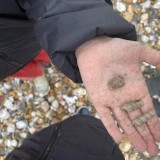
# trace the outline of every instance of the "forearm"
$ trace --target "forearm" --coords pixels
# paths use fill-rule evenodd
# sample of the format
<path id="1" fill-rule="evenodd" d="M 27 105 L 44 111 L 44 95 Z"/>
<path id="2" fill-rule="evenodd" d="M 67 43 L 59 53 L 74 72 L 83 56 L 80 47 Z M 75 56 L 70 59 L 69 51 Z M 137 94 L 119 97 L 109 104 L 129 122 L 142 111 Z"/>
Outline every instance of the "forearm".
<path id="1" fill-rule="evenodd" d="M 80 73 L 77 64 L 77 60 L 75 56 L 75 51 L 79 46 L 95 37 L 104 35 L 112 37 L 119 37 L 125 39 L 136 40 L 135 27 L 129 23 L 118 14 L 113 9 L 108 0 L 104 1 L 105 0 L 80 0 L 71 1 L 67 0 L 66 1 L 52 0 L 47 1 L 39 0 L 33 0 L 37 3 L 26 3 L 30 0 L 18 0 L 23 9 L 25 9 L 28 17 L 32 19 L 36 22 L 35 27 L 35 33 L 39 42 L 49 55 L 51 59 L 53 64 L 58 68 L 66 75 L 75 82 L 82 82 Z"/>

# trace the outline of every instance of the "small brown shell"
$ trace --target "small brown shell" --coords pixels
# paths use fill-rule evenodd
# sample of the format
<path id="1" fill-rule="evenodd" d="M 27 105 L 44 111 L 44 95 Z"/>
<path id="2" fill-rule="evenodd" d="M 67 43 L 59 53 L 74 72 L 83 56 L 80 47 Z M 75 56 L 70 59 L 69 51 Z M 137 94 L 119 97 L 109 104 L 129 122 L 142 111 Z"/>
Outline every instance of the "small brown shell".
<path id="1" fill-rule="evenodd" d="M 155 113 L 154 111 L 149 111 L 151 112 L 148 112 L 143 115 L 132 121 L 132 124 L 136 127 L 140 126 L 146 122 L 152 117 L 156 114 Z"/>
<path id="2" fill-rule="evenodd" d="M 124 86 L 125 85 L 124 78 L 120 75 L 118 75 L 114 77 L 108 82 L 108 85 L 111 90 L 120 88 Z"/>

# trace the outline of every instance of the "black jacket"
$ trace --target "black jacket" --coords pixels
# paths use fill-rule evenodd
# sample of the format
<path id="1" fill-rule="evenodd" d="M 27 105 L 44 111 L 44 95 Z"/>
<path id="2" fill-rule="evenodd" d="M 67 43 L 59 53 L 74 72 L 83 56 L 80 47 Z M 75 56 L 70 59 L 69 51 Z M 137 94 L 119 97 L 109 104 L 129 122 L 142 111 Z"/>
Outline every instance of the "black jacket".
<path id="1" fill-rule="evenodd" d="M 110 0 L 37 0 L 6 0 L 4 1 L 0 1 L 0 40 L 0 54 L 1 70 L 2 73 L 0 77 L 1 80 L 21 68 L 32 59 L 36 56 L 41 48 L 45 49 L 51 59 L 53 64 L 57 66 L 62 72 L 75 82 L 82 82 L 77 64 L 76 58 L 74 53 L 76 48 L 86 41 L 91 39 L 96 36 L 104 35 L 114 37 L 118 37 L 131 40 L 136 40 L 136 36 L 135 27 L 122 18 L 119 14 L 115 12 L 112 8 Z"/>
<path id="2" fill-rule="evenodd" d="M 6 160 L 125 160 L 117 145 L 113 140 L 103 125 L 101 121 L 95 118 L 89 116 L 83 115 L 76 115 L 58 124 L 55 124 L 44 129 L 32 135 L 29 135 L 27 139 L 25 139 L 21 147 L 16 149 L 7 156 Z"/>

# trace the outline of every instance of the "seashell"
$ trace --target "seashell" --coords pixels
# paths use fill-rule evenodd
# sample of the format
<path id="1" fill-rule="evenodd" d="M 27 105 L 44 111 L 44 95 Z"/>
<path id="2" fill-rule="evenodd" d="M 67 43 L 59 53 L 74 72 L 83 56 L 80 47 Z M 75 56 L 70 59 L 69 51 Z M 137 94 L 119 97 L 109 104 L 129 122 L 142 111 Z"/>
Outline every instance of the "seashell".
<path id="1" fill-rule="evenodd" d="M 143 124 L 148 120 L 155 115 L 155 112 L 153 111 L 149 111 L 151 112 L 148 112 L 144 114 L 136 119 L 132 121 L 132 124 L 137 127 L 142 125 Z"/>
<path id="2" fill-rule="evenodd" d="M 113 77 L 110 81 L 109 79 L 108 85 L 110 90 L 117 89 L 123 87 L 125 85 L 124 78 L 120 75 Z"/>
<path id="3" fill-rule="evenodd" d="M 142 107 L 143 106 L 143 102 L 141 101 L 136 101 L 138 102 L 134 102 L 125 104 L 121 107 L 122 109 L 127 111 L 130 112 L 131 112 L 137 109 Z"/>

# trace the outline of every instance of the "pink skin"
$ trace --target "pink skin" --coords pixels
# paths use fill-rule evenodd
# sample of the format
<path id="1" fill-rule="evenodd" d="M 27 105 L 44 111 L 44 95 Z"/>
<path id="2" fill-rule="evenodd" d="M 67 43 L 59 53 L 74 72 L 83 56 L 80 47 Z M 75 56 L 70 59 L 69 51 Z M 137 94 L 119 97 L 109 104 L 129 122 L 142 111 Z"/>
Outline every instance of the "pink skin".
<path id="1" fill-rule="evenodd" d="M 103 123 L 110 134 L 116 141 L 120 141 L 123 135 L 119 130 L 114 121 L 113 116 L 115 117 L 118 123 L 130 140 L 136 149 L 141 152 L 147 150 L 150 155 L 156 155 L 158 151 L 155 141 L 160 141 L 160 124 L 156 115 L 150 119 L 147 123 L 143 125 L 138 127 L 134 127 L 131 122 L 131 121 L 145 113 L 154 109 L 151 98 L 148 91 L 145 81 L 142 74 L 140 70 L 140 66 L 141 62 L 146 62 L 160 68 L 160 53 L 153 49 L 147 47 L 137 42 L 130 41 L 117 38 L 109 38 L 104 36 L 102 37 L 98 37 L 86 42 L 76 49 L 76 55 L 82 78 L 85 86 L 88 92 L 91 102 L 93 103 L 99 114 Z M 125 81 L 125 85 L 121 88 L 113 90 L 110 90 L 108 86 L 108 81 L 116 75 L 122 75 Z M 128 113 L 120 108 L 123 104 L 136 101 L 141 100 L 144 104 L 142 108 L 132 112 Z"/>

